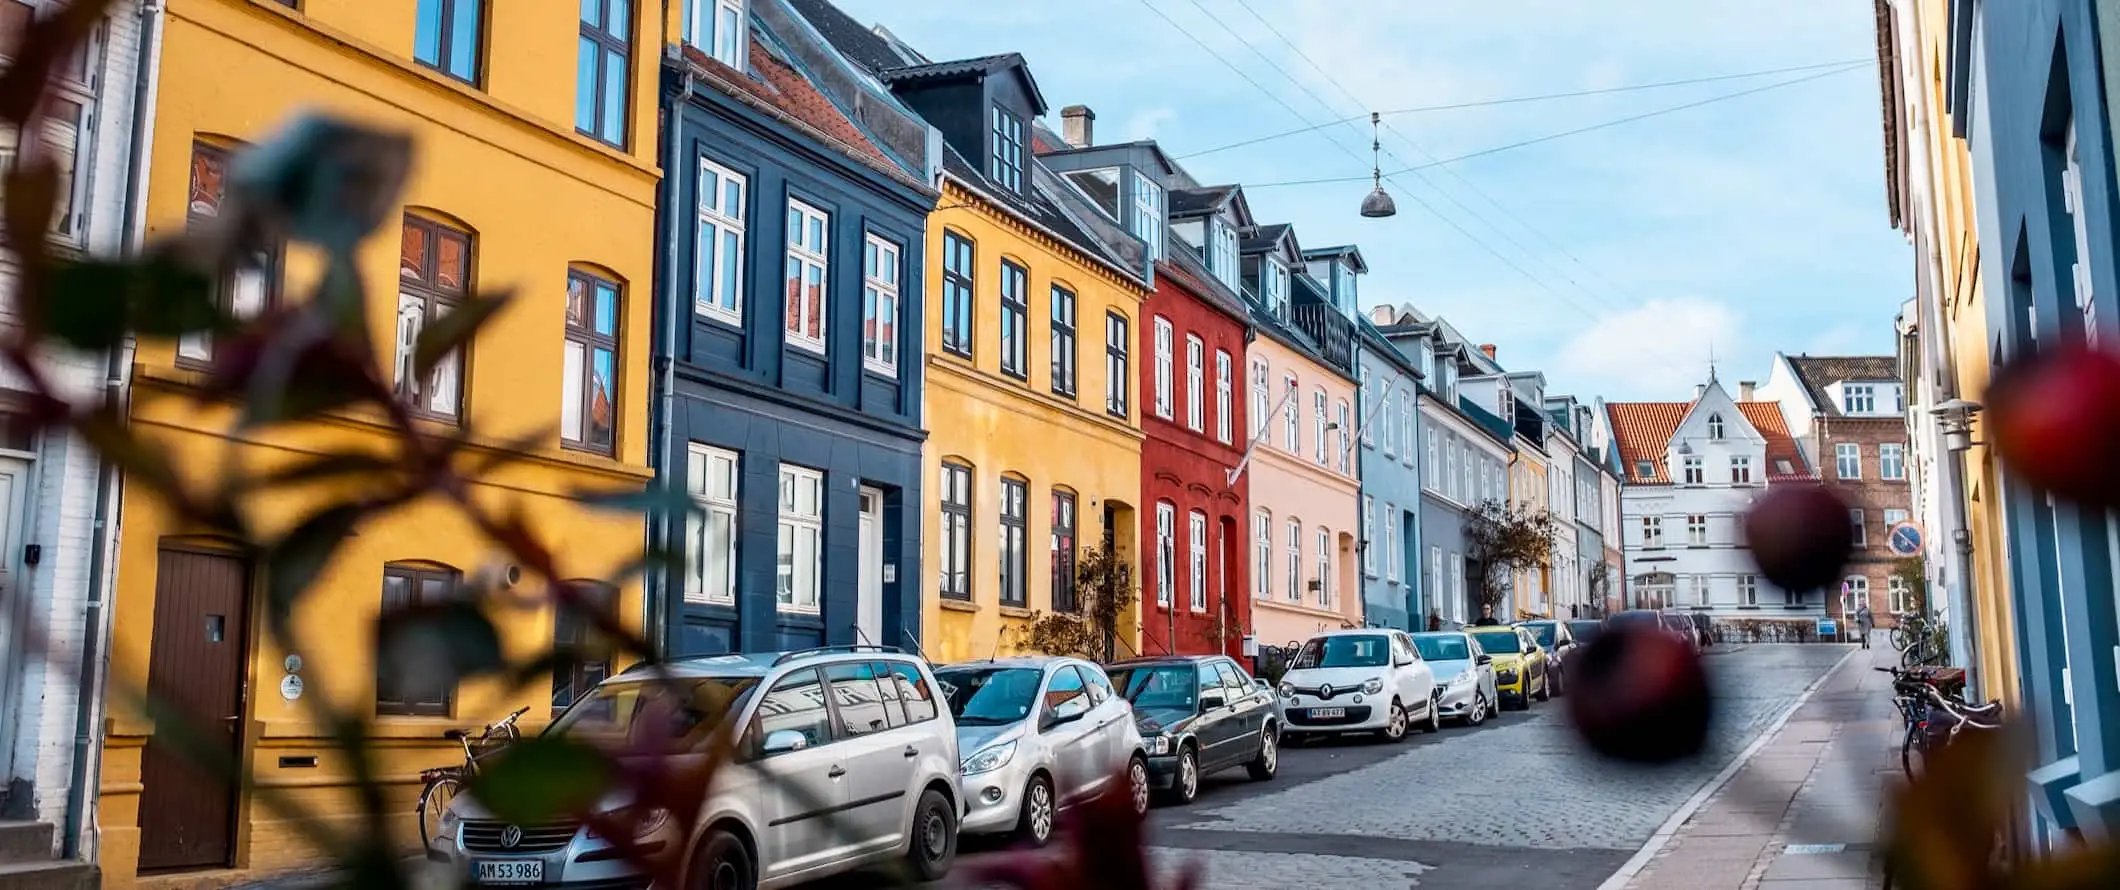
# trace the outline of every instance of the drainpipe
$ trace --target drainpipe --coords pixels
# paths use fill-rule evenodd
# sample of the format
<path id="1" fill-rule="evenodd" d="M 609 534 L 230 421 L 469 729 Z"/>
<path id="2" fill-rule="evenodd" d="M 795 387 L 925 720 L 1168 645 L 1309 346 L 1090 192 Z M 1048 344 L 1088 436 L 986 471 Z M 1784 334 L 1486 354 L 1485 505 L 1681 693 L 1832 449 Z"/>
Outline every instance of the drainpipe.
<path id="1" fill-rule="evenodd" d="M 650 466 L 661 476 L 670 472 L 675 438 L 675 358 L 679 342 L 679 326 L 690 313 L 679 313 L 679 301 L 683 295 L 676 272 L 681 260 L 671 208 L 677 207 L 683 151 L 682 117 L 693 95 L 693 84 L 688 72 L 679 74 L 682 83 L 661 123 L 663 158 L 658 231 L 664 243 L 661 276 L 666 285 L 653 313 L 661 316 L 659 328 L 663 341 L 656 357 L 659 391 L 652 414 Z M 645 614 L 650 638 L 666 655 L 676 648 L 677 618 L 671 581 L 666 571 L 647 573 Z M 665 547 L 677 537 L 677 518 L 667 509 L 659 508 L 648 524 L 648 548 Z"/>
<path id="2" fill-rule="evenodd" d="M 88 821 L 90 764 L 100 733 L 95 729 L 96 706 L 104 690 L 99 670 L 106 628 L 104 590 L 112 575 L 108 556 L 117 536 L 112 506 L 124 481 L 113 461 L 99 457 L 84 616 L 84 640 L 77 670 L 75 732 L 62 837 L 62 859 L 72 860 L 81 857 L 83 829 Z M 160 30 L 165 11 L 160 0 L 142 0 L 138 8 L 139 35 L 132 106 L 133 120 L 127 147 L 128 168 L 121 224 L 123 254 L 136 252 L 144 235 L 144 201 L 149 169 L 149 150 Z M 131 348 L 131 337 L 105 351 L 104 405 L 115 410 L 124 406 L 127 357 Z"/>

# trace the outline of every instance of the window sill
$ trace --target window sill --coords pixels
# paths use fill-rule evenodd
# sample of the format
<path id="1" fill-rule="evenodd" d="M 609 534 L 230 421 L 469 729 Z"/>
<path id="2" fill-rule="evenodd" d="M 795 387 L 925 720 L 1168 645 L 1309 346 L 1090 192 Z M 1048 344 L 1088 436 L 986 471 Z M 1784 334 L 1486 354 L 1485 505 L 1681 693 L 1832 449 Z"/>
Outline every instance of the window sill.
<path id="1" fill-rule="evenodd" d="M 946 611 L 973 613 L 981 611 L 981 607 L 968 599 L 959 599 L 951 597 L 938 597 L 938 604 L 940 608 Z"/>
<path id="2" fill-rule="evenodd" d="M 1003 618 L 1028 619 L 1035 617 L 1037 613 L 1030 609 L 1020 606 L 1003 605 L 998 608 L 998 612 Z"/>
<path id="3" fill-rule="evenodd" d="M 813 341 L 792 337 L 784 337 L 784 346 L 821 358 L 825 357 L 826 351 L 824 345 L 821 341 Z"/>
<path id="4" fill-rule="evenodd" d="M 744 324 L 740 313 L 733 313 L 701 304 L 695 303 L 695 317 L 740 330 Z"/>

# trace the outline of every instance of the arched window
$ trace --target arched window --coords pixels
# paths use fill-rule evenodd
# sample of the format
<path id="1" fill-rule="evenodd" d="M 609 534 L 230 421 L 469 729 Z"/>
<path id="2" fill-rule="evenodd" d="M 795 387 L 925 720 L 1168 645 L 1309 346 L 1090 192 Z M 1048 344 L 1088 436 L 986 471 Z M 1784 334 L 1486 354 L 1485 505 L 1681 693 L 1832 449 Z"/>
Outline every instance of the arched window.
<path id="1" fill-rule="evenodd" d="M 221 309 L 238 319 L 253 317 L 272 303 L 279 286 L 282 248 L 276 245 L 258 251 L 245 262 L 226 272 L 215 283 L 215 298 Z M 239 145 L 233 140 L 205 136 L 193 142 L 187 210 L 187 227 L 203 227 L 219 215 L 226 198 L 225 183 L 228 165 Z M 179 337 L 176 360 L 179 365 L 197 368 L 209 367 L 215 357 L 213 333 L 198 330 Z"/>
<path id="2" fill-rule="evenodd" d="M 1052 493 L 1050 556 L 1052 577 L 1051 599 L 1054 612 L 1074 613 L 1078 608 L 1076 592 L 1077 528 L 1077 496 L 1072 490 L 1056 486 Z"/>
<path id="3" fill-rule="evenodd" d="M 946 460 L 941 464 L 939 479 L 941 527 L 940 578 L 939 592 L 941 596 L 964 600 L 971 599 L 970 570 L 972 551 L 971 521 L 972 487 L 972 467 L 966 463 Z"/>
<path id="4" fill-rule="evenodd" d="M 448 642 L 431 634 L 432 626 L 416 620 L 421 611 L 458 598 L 462 574 L 450 566 L 424 561 L 388 563 L 384 566 L 380 616 L 377 627 L 376 713 L 380 716 L 449 716 L 452 710 L 456 679 L 436 666 L 447 664 L 446 653 L 434 649 Z"/>
<path id="5" fill-rule="evenodd" d="M 416 366 L 415 353 L 421 331 L 458 307 L 473 291 L 475 234 L 432 216 L 407 213 L 403 220 L 394 368 L 396 392 L 417 413 L 452 422 L 460 418 L 465 389 L 463 378 L 467 343 L 438 358 L 424 373 Z"/>
<path id="6" fill-rule="evenodd" d="M 1171 607 L 1173 599 L 1176 524 L 1176 509 L 1170 501 L 1160 501 L 1156 504 L 1155 575 L 1157 605 L 1166 608 Z"/>
<path id="7" fill-rule="evenodd" d="M 1725 432 L 1724 420 L 1718 412 L 1710 416 L 1707 422 L 1708 437 L 1712 440 L 1720 440 L 1724 438 Z"/>
<path id="8" fill-rule="evenodd" d="M 617 588 L 604 582 L 584 579 L 566 582 L 575 599 L 555 602 L 553 651 L 558 660 L 554 662 L 551 707 L 555 715 L 586 694 L 611 674 L 615 649 L 612 638 L 598 630 L 598 617 L 617 620 Z"/>

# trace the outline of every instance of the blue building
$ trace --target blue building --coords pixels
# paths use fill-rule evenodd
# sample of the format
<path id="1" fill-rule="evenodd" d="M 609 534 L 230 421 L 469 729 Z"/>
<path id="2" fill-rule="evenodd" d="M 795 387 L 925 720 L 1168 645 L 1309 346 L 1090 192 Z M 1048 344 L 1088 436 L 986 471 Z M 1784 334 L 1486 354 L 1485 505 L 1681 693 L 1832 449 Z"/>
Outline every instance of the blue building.
<path id="1" fill-rule="evenodd" d="M 655 618 L 673 654 L 749 651 L 852 642 L 907 643 L 919 635 L 924 244 L 926 215 L 934 206 L 930 128 L 872 81 L 856 72 L 782 0 L 748 0 L 744 16 L 692 15 L 687 2 L 682 44 L 665 54 L 662 85 L 664 182 L 657 228 L 664 250 L 658 277 L 655 456 L 664 481 L 691 494 L 694 511 L 654 522 L 650 536 L 686 555 L 685 566 L 654 578 Z"/>
<path id="2" fill-rule="evenodd" d="M 1424 630 L 1427 611 L 1419 581 L 1421 486 L 1417 441 L 1417 398 L 1423 375 L 1415 361 L 1391 343 L 1368 317 L 1355 318 L 1358 384 L 1359 469 L 1362 499 L 1361 583 L 1368 625 L 1409 630 Z M 1395 310 L 1380 308 L 1382 314 L 1395 316 Z"/>

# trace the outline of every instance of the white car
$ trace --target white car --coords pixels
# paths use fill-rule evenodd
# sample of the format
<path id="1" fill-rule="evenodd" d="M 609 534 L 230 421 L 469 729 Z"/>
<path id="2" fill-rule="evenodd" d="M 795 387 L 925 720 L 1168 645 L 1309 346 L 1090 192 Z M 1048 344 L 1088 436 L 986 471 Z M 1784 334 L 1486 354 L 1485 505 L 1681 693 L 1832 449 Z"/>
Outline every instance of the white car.
<path id="1" fill-rule="evenodd" d="M 955 722 L 962 764 L 961 795 L 969 808 L 959 830 L 966 834 L 1013 833 L 1033 845 L 1043 845 L 1051 839 L 1060 811 L 1102 793 L 1123 770 L 1138 815 L 1148 810 L 1150 777 L 1147 754 L 1128 701 L 1119 695 L 1104 670 L 1094 663 L 1069 657 L 1023 656 L 951 665 L 934 670 L 938 687 Z"/>
<path id="2" fill-rule="evenodd" d="M 1441 631 L 1412 634 L 1417 651 L 1430 666 L 1439 686 L 1438 699 L 1445 719 L 1457 720 L 1468 726 L 1478 726 L 1494 713 L 1500 698 L 1492 656 L 1485 653 L 1474 635 L 1458 631 Z"/>
<path id="3" fill-rule="evenodd" d="M 1312 637 L 1299 651 L 1280 681 L 1285 739 L 1293 741 L 1316 735 L 1375 731 L 1388 741 L 1401 741 L 1416 722 L 1427 732 L 1440 731 L 1442 715 L 1434 674 L 1406 632 L 1386 629 L 1354 629 L 1324 632 Z"/>

